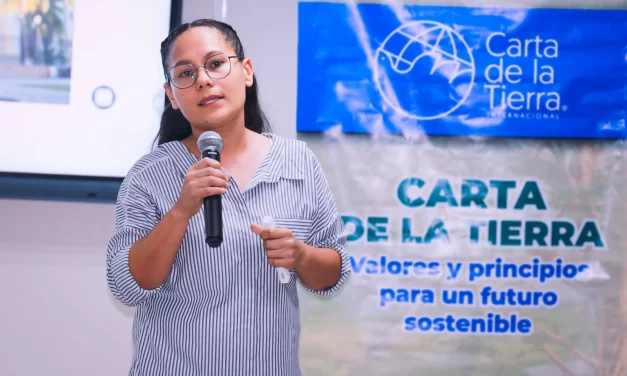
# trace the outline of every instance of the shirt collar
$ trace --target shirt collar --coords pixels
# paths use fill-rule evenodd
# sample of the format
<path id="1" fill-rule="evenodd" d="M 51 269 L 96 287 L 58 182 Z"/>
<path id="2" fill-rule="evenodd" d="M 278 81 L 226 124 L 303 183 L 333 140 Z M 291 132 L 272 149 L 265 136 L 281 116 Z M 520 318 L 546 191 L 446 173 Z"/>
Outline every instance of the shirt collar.
<path id="1" fill-rule="evenodd" d="M 287 140 L 274 134 L 264 133 L 264 136 L 271 138 L 271 146 L 270 151 L 259 167 L 255 178 L 253 179 L 257 182 L 267 182 L 274 183 L 278 182 L 281 178 L 286 179 L 300 180 L 304 179 L 304 166 L 303 161 L 299 157 L 298 153 L 294 153 Z"/>
<path id="2" fill-rule="evenodd" d="M 249 186 L 251 187 L 262 182 L 274 183 L 278 182 L 281 178 L 285 179 L 300 180 L 304 179 L 304 171 L 305 161 L 303 160 L 302 153 L 297 153 L 288 140 L 274 134 L 268 133 L 262 134 L 271 139 L 271 149 L 258 168 Z M 161 146 L 171 151 L 174 156 L 174 162 L 177 166 L 180 173 L 184 176 L 188 168 L 198 161 L 191 152 L 189 152 L 183 143 L 179 141 L 167 143 Z"/>

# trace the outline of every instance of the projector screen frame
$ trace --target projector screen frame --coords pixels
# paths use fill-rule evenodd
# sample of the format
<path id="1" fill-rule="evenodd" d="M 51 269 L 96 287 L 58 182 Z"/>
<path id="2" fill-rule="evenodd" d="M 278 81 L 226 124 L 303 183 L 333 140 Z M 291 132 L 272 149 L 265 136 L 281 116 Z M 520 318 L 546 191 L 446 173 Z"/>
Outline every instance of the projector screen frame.
<path id="1" fill-rule="evenodd" d="M 22 199 L 52 201 L 72 201 L 102 203 L 114 203 L 116 199 L 123 178 L 113 177 L 108 177 L 65 175 L 26 173 L 0 172 L 0 199 Z M 183 0 L 171 0 L 169 29 L 171 30 L 182 23 Z M 164 104 L 168 97 L 164 95 Z"/>

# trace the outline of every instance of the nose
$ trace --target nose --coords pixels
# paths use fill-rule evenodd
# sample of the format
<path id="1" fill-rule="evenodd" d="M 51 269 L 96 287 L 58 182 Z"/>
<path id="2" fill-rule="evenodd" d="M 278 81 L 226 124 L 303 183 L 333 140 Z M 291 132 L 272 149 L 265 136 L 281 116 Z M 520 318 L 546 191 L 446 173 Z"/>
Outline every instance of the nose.
<path id="1" fill-rule="evenodd" d="M 199 66 L 195 68 L 197 72 L 196 84 L 198 88 L 202 88 L 204 86 L 213 86 L 214 82 L 213 80 L 208 74 L 204 66 Z"/>

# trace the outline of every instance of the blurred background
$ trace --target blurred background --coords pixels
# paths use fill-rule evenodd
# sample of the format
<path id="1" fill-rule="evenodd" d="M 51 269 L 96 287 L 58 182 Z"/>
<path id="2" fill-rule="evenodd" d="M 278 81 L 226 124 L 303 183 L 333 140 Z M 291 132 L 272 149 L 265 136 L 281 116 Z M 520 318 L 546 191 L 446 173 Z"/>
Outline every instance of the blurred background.
<path id="1" fill-rule="evenodd" d="M 15 1 L 3 0 L 0 5 L 0 77 L 3 90 L 0 100 L 11 101 L 49 103 L 68 103 L 70 86 L 74 9 L 74 0 L 31 0 Z"/>

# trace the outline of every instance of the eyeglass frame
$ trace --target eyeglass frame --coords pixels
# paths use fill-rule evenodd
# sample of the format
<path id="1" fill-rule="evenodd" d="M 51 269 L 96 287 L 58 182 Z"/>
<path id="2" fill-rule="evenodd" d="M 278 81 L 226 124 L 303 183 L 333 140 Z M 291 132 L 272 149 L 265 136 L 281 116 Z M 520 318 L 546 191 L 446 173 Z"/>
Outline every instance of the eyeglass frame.
<path id="1" fill-rule="evenodd" d="M 222 52 L 218 52 L 207 57 L 205 61 L 202 65 L 195 66 L 190 63 L 181 64 L 172 66 L 166 75 L 167 83 L 173 85 L 177 88 L 183 90 L 192 87 L 196 83 L 198 76 L 197 69 L 201 67 L 205 69 L 206 74 L 212 79 L 223 79 L 227 77 L 231 73 L 232 69 L 232 65 L 230 59 L 235 58 L 239 60 L 243 60 L 245 56 L 235 55 L 229 56 Z M 215 78 L 211 76 L 206 68 L 206 63 L 213 57 L 217 56 L 219 55 L 225 55 L 229 60 L 230 67 L 229 68 L 229 72 L 224 76 L 220 78 Z M 171 76 L 172 69 L 182 65 L 187 65 L 192 66 L 194 73 L 194 79 L 190 86 L 184 87 L 182 88 L 173 83 Z"/>

